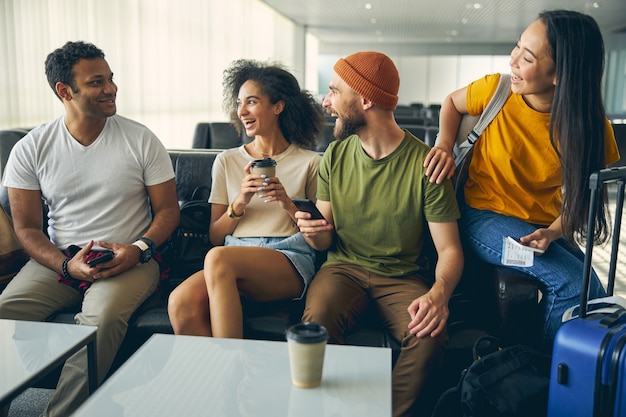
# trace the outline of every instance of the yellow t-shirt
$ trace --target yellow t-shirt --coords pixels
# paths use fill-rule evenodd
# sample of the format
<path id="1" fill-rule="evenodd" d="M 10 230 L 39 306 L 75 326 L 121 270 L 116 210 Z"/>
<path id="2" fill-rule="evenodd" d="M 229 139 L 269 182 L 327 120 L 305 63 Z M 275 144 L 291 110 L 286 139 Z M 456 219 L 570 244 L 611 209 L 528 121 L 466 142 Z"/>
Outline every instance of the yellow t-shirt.
<path id="1" fill-rule="evenodd" d="M 520 95 L 511 93 L 501 110 L 476 142 L 469 170 L 469 177 L 464 189 L 466 203 L 473 208 L 493 211 L 497 213 L 512 216 L 534 224 L 549 225 L 560 215 L 562 204 L 562 190 L 561 165 L 557 154 L 550 141 L 549 132 L 550 114 L 537 112 L 528 106 Z M 499 80 L 500 74 L 490 74 L 470 84 L 467 90 L 467 108 L 469 113 L 475 115 L 482 112 L 495 92 Z M 605 132 L 607 163 L 611 164 L 619 160 L 619 154 L 612 127 L 607 119 Z"/>

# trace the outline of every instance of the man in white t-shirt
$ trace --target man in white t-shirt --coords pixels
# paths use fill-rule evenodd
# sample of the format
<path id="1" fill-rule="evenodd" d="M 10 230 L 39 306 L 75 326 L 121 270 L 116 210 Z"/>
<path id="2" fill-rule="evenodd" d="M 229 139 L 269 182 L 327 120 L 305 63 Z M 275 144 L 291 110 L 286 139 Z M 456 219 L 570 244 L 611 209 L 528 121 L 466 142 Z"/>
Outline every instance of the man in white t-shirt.
<path id="1" fill-rule="evenodd" d="M 175 230 L 180 216 L 172 165 L 166 150 L 156 136 L 144 126 L 116 114 L 116 84 L 103 52 L 93 45 L 81 42 L 69 42 L 47 56 L 45 66 L 48 82 L 65 107 L 65 115 L 35 128 L 14 146 L 5 169 L 3 185 L 7 187 L 16 235 L 31 258 L 0 295 L 0 318 L 24 320 L 44 320 L 58 310 L 80 305 L 82 310 L 74 317 L 78 324 L 98 326 L 97 337 L 98 380 L 105 378 L 127 330 L 127 323 L 132 314 L 156 289 L 161 273 L 155 250 Z M 54 395 L 44 414 L 50 416 L 68 416 L 88 397 L 86 348 L 66 361 Z M 113 251 L 114 258 L 94 266 L 87 264 L 106 250 Z M 47 237 L 43 230 L 42 199 L 48 210 Z"/>

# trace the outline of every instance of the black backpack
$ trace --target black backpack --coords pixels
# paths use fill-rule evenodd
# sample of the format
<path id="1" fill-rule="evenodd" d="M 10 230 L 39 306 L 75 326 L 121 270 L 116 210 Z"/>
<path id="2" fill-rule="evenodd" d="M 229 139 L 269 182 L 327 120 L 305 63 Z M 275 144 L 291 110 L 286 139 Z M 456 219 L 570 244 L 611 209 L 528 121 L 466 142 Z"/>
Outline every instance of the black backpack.
<path id="1" fill-rule="evenodd" d="M 473 350 L 474 360 L 470 366 L 462 372 L 458 385 L 445 391 L 437 402 L 432 417 L 539 417 L 547 415 L 547 407 L 551 356 L 526 345 L 518 345 L 502 348 L 498 347 L 498 340 L 490 336 L 483 336 L 476 341 Z M 487 352 L 483 357 L 481 350 Z"/>
<path id="2" fill-rule="evenodd" d="M 172 269 L 173 281 L 182 281 L 193 273 L 202 269 L 206 253 L 212 246 L 209 237 L 209 230 L 211 214 L 211 205 L 208 201 L 209 188 L 205 186 L 200 186 L 195 188 L 189 201 L 180 204 L 180 222 L 178 227 L 169 239 L 169 248 L 171 252 L 168 260 Z"/>

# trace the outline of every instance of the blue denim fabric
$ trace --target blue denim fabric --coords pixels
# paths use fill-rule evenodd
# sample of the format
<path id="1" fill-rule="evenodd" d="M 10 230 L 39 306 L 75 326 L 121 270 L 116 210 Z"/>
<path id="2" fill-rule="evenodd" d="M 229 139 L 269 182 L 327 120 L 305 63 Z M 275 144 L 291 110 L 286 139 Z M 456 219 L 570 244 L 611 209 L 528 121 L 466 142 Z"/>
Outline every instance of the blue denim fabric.
<path id="1" fill-rule="evenodd" d="M 304 285 L 303 291 L 297 300 L 302 298 L 315 274 L 315 263 L 316 253 L 308 244 L 300 232 L 288 237 L 254 237 L 238 238 L 228 234 L 225 239 L 225 246 L 246 246 L 263 247 L 278 250 L 286 256 L 294 266 L 303 279 Z"/>
<path id="2" fill-rule="evenodd" d="M 562 316 L 567 308 L 579 304 L 582 284 L 582 274 L 584 263 L 584 254 L 580 249 L 569 244 L 565 239 L 561 238 L 551 244 L 543 255 L 534 257 L 534 265 L 530 267 L 510 267 L 530 275 L 539 281 L 542 294 L 541 304 L 544 312 L 544 342 L 550 346 L 558 329 L 562 322 Z M 502 241 L 503 236 L 510 236 L 518 239 L 535 231 L 538 227 L 516 218 L 499 214 L 486 210 L 479 210 L 463 205 L 460 226 L 464 245 L 472 250 L 479 258 L 488 263 L 497 265 L 501 265 Z M 591 273 L 589 298 L 605 297 L 606 293 L 595 272 Z"/>

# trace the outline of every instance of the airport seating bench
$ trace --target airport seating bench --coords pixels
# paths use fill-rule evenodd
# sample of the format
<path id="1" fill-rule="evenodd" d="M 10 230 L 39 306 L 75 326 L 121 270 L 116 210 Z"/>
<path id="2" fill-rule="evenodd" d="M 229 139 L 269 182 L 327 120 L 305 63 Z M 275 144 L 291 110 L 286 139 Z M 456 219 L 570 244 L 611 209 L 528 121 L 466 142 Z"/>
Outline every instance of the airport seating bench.
<path id="1" fill-rule="evenodd" d="M 464 275 L 450 302 L 449 337 L 449 359 L 450 366 L 448 370 L 453 380 L 457 378 L 464 362 L 471 360 L 467 348 L 476 336 L 484 332 L 500 336 L 505 344 L 522 342 L 529 344 L 536 340 L 539 327 L 538 287 L 523 274 L 506 268 L 477 263 L 472 256 L 467 256 Z M 129 323 L 127 334 L 111 371 L 113 371 L 154 333 L 173 333 L 167 312 L 167 299 L 170 291 L 193 271 L 185 269 L 185 265 L 173 265 L 173 273 L 160 289 L 136 311 Z M 245 316 L 244 337 L 249 338 L 275 340 L 284 340 L 285 328 L 300 320 L 304 302 L 290 300 L 271 303 L 244 303 Z M 220 150 L 202 149 L 168 150 L 175 172 L 179 201 L 189 200 L 194 189 L 200 185 L 211 186 L 211 166 Z M 392 347 L 397 354 L 398 345 L 383 329 L 374 312 L 370 312 L 361 320 L 361 324 L 348 335 L 346 343 L 358 345 Z M 64 311 L 48 319 L 52 321 L 71 323 L 75 312 Z M 0 203 L 9 210 L 7 191 L 3 187 L 0 191 Z M 461 363 L 452 355 L 462 355 Z"/>

